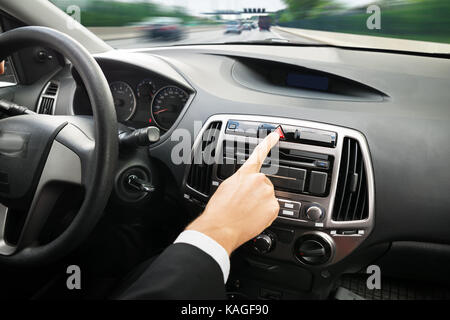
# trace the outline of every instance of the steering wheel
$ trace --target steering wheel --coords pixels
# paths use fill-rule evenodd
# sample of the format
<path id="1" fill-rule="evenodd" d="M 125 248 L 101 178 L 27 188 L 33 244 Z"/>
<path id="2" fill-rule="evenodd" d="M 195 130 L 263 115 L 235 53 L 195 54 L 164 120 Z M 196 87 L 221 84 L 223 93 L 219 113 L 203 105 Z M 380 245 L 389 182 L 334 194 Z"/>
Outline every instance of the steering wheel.
<path id="1" fill-rule="evenodd" d="M 63 33 L 44 27 L 22 27 L 0 34 L 0 61 L 17 51 L 26 47 L 42 46 L 54 49 L 69 59 L 79 74 L 86 88 L 93 111 L 93 118 L 76 116 L 22 115 L 0 120 L 0 204 L 0 264 L 21 265 L 39 265 L 56 261 L 77 247 L 91 232 L 101 216 L 112 190 L 114 173 L 118 156 L 118 136 L 116 115 L 112 97 L 107 80 L 98 64 L 83 46 Z M 50 213 L 55 206 L 63 184 L 77 185 L 84 189 L 84 198 L 79 210 L 65 230 L 56 237 L 46 242 L 41 241 L 40 235 L 48 223 Z M 6 237 L 8 230 L 8 215 L 13 215 L 18 207 L 27 213 L 18 240 L 13 243 Z"/>

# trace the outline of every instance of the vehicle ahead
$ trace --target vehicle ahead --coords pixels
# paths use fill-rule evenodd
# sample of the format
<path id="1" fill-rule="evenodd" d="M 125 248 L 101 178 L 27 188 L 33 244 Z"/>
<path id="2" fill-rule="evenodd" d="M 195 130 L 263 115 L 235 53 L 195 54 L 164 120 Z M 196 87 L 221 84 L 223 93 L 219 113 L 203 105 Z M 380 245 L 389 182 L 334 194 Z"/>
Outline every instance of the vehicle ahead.
<path id="1" fill-rule="evenodd" d="M 243 26 L 243 30 L 246 31 L 251 31 L 252 29 L 252 25 L 249 23 L 244 23 Z"/>
<path id="2" fill-rule="evenodd" d="M 238 21 L 230 21 L 226 23 L 225 34 L 231 33 L 240 34 L 242 33 L 243 29 L 243 25 Z"/>
<path id="3" fill-rule="evenodd" d="M 258 26 L 260 31 L 270 31 L 271 23 L 271 17 L 269 16 L 259 16 L 258 22 Z"/>
<path id="4" fill-rule="evenodd" d="M 185 36 L 185 31 L 182 25 L 181 19 L 170 17 L 158 17 L 147 20 L 141 23 L 140 27 L 144 32 L 144 36 L 151 39 L 155 39 L 158 38 L 168 40 L 180 40 Z"/>

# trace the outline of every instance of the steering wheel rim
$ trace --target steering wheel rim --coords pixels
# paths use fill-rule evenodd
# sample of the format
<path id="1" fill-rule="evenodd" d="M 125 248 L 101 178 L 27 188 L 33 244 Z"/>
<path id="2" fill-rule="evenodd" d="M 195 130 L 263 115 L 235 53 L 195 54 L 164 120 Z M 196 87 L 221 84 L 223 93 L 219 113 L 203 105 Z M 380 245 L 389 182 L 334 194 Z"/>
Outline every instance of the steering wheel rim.
<path id="1" fill-rule="evenodd" d="M 53 262 L 75 249 L 89 234 L 99 220 L 108 201 L 113 185 L 114 171 L 117 165 L 118 153 L 117 120 L 111 92 L 107 81 L 99 65 L 87 50 L 75 40 L 60 32 L 49 28 L 32 26 L 19 28 L 0 34 L 0 61 L 15 52 L 26 47 L 42 46 L 50 48 L 60 53 L 70 60 L 85 85 L 93 111 L 93 122 L 90 126 L 85 120 L 82 125 L 76 117 L 51 116 L 64 124 L 70 123 L 89 137 L 89 130 L 96 141 L 93 148 L 80 158 L 90 159 L 83 166 L 84 170 L 88 168 L 89 174 L 83 182 L 83 186 L 85 189 L 84 200 L 77 214 L 69 226 L 55 239 L 45 245 L 25 247 L 11 255 L 0 255 L 0 264 L 19 265 L 33 265 Z M 40 121 L 40 116 L 36 115 L 31 118 L 27 116 L 20 116 L 25 121 Z M 84 125 L 86 129 L 80 129 Z"/>

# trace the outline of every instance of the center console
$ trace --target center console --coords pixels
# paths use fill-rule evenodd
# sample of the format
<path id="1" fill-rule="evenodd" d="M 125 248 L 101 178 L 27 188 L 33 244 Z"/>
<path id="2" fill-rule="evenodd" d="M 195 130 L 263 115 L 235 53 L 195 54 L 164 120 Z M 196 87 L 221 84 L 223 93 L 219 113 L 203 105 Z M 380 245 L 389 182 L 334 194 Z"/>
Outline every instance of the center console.
<path id="1" fill-rule="evenodd" d="M 208 119 L 194 142 L 192 157 L 192 163 L 188 167 L 183 182 L 184 199 L 201 210 L 221 183 L 236 171 L 248 157 L 254 147 L 269 133 L 280 127 L 284 135 L 266 159 L 261 170 L 272 181 L 280 207 L 278 217 L 272 226 L 243 246 L 250 255 L 293 263 L 308 269 L 329 266 L 341 260 L 351 253 L 369 234 L 373 228 L 374 214 L 374 181 L 370 156 L 366 140 L 360 132 L 347 128 L 314 122 L 274 117 L 239 115 L 227 115 L 214 115 Z"/>

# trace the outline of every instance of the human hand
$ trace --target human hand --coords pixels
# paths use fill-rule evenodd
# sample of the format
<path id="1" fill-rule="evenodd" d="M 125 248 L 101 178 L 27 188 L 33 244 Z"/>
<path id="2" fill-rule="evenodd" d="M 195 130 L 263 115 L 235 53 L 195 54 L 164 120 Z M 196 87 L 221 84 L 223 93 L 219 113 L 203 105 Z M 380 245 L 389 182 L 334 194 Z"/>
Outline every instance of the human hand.
<path id="1" fill-rule="evenodd" d="M 234 175 L 223 181 L 208 203 L 203 213 L 186 228 L 186 230 L 193 230 L 201 232 L 218 242 L 229 254 L 238 247 L 259 234 L 276 219 L 279 209 L 279 205 L 275 196 L 273 184 L 264 174 L 259 172 L 263 162 L 272 148 L 279 140 L 279 135 L 276 131 L 266 137 L 254 150 L 248 159 Z"/>

